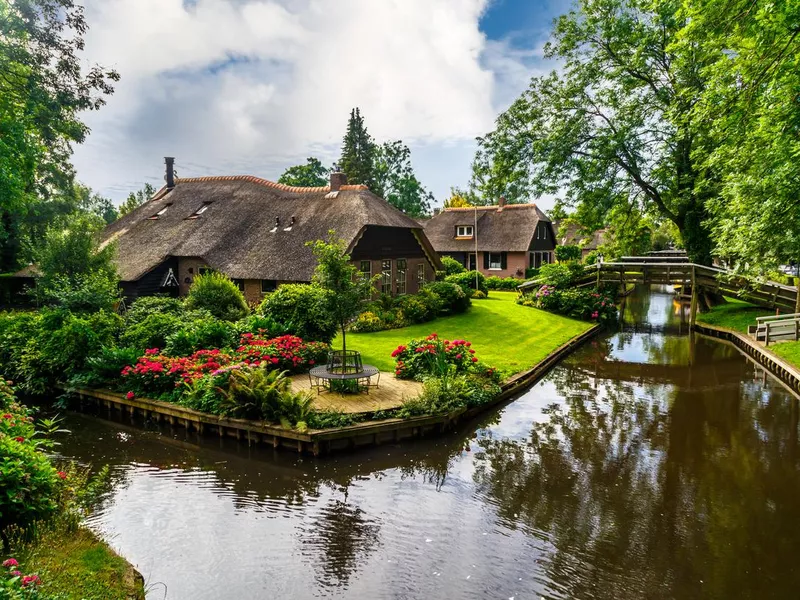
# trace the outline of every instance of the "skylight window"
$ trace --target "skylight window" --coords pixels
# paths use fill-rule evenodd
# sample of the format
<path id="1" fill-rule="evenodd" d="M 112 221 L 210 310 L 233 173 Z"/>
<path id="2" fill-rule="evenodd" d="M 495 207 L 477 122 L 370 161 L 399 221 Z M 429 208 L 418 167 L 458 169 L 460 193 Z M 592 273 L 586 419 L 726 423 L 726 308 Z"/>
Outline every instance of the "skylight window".
<path id="1" fill-rule="evenodd" d="M 171 204 L 167 204 L 156 213 L 150 217 L 149 218 L 149 219 L 154 220 L 158 219 L 158 218 L 166 213 Z"/>
<path id="2" fill-rule="evenodd" d="M 210 203 L 204 203 L 194 214 L 194 216 L 198 216 L 203 214 L 210 207 Z"/>

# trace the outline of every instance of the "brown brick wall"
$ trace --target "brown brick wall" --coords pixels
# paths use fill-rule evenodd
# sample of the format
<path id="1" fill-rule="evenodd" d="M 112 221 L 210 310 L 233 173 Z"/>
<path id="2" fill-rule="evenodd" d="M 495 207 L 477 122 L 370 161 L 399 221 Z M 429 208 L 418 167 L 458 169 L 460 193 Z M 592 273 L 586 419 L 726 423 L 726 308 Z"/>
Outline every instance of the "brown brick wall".
<path id="1" fill-rule="evenodd" d="M 178 258 L 178 264 L 179 295 L 183 296 L 187 295 L 192 282 L 195 276 L 199 274 L 199 268 L 208 266 L 202 259 L 196 258 Z"/>
<path id="2" fill-rule="evenodd" d="M 417 270 L 419 265 L 424 265 L 425 271 L 425 281 L 428 282 L 435 280 L 435 272 L 431 266 L 425 258 L 408 258 L 406 272 L 406 294 L 414 294 L 418 292 L 419 288 L 417 276 L 418 272 Z M 395 295 L 399 293 L 398 289 L 397 272 L 397 259 L 386 259 L 391 260 L 392 268 L 392 279 L 391 294 Z M 381 273 L 382 265 L 382 260 L 370 260 L 373 276 Z M 378 291 L 375 296 L 380 294 L 382 280 L 379 279 L 375 286 Z M 361 261 L 354 261 L 355 266 L 360 269 L 361 265 Z"/>

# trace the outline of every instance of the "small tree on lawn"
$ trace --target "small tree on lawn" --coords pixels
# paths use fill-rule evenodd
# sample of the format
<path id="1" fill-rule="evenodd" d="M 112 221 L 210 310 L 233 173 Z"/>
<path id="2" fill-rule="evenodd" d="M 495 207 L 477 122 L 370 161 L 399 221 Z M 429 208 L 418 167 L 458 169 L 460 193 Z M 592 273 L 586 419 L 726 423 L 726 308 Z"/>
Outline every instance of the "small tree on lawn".
<path id="1" fill-rule="evenodd" d="M 312 281 L 330 292 L 327 309 L 341 329 L 342 337 L 342 352 L 346 352 L 346 327 L 350 320 L 359 314 L 365 298 L 369 297 L 373 291 L 374 282 L 379 276 L 367 279 L 350 261 L 350 257 L 346 251 L 346 243 L 337 237 L 332 229 L 328 236 L 328 241 L 319 240 L 307 243 L 312 249 L 314 255 L 318 262 Z"/>

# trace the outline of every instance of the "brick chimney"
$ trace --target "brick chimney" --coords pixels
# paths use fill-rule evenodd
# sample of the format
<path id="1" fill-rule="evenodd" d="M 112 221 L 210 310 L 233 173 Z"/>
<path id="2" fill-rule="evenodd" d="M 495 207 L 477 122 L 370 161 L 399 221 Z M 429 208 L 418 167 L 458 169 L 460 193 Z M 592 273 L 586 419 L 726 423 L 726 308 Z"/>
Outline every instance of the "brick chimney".
<path id="1" fill-rule="evenodd" d="M 498 200 L 498 205 L 501 209 L 506 206 L 507 202 L 505 196 L 500 196 Z"/>
<path id="2" fill-rule="evenodd" d="M 175 187 L 174 174 L 174 165 L 175 157 L 165 157 L 166 172 L 165 177 L 166 185 L 167 189 L 171 189 Z"/>
<path id="3" fill-rule="evenodd" d="M 332 171 L 330 174 L 330 192 L 338 192 L 342 186 L 347 185 L 347 178 L 346 174 L 339 171 Z"/>

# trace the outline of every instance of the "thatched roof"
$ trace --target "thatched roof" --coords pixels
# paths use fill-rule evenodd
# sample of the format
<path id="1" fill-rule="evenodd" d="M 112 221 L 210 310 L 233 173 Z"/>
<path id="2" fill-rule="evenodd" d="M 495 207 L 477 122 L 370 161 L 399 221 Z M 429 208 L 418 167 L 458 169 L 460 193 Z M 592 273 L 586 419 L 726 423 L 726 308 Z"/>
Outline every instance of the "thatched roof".
<path id="1" fill-rule="evenodd" d="M 316 263 L 306 241 L 327 238 L 328 231 L 332 229 L 353 248 L 368 225 L 412 229 L 434 266 L 439 262 L 420 225 L 361 185 L 345 185 L 334 193 L 327 187 L 304 188 L 287 186 L 251 176 L 224 176 L 177 179 L 174 189 L 161 188 L 151 200 L 109 226 L 104 233 L 104 242 L 114 241 L 118 247 L 118 267 L 122 281 L 135 281 L 169 257 L 198 257 L 214 268 L 234 278 L 291 281 L 309 281 Z M 206 211 L 195 215 L 206 204 Z"/>
<path id="2" fill-rule="evenodd" d="M 557 238 L 559 245 L 577 245 L 583 250 L 597 250 L 597 248 L 607 242 L 607 229 L 603 228 L 592 232 L 588 232 L 576 223 L 572 222 L 566 223 L 554 223 Z"/>
<path id="3" fill-rule="evenodd" d="M 478 250 L 486 252 L 527 251 L 530 247 L 539 222 L 551 223 L 549 219 L 535 204 L 508 204 L 502 207 L 494 205 L 477 207 L 477 238 Z M 475 238 L 464 239 L 455 237 L 456 227 L 460 225 L 474 225 L 476 208 L 472 207 L 445 208 L 425 223 L 425 233 L 437 252 L 456 252 L 475 251 Z"/>

